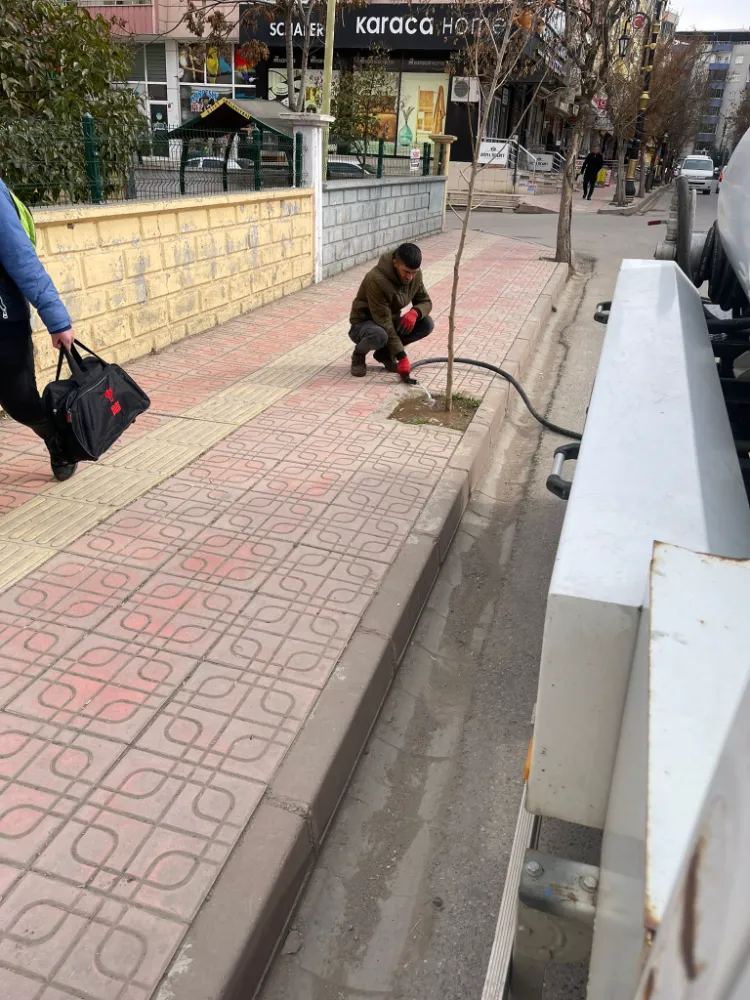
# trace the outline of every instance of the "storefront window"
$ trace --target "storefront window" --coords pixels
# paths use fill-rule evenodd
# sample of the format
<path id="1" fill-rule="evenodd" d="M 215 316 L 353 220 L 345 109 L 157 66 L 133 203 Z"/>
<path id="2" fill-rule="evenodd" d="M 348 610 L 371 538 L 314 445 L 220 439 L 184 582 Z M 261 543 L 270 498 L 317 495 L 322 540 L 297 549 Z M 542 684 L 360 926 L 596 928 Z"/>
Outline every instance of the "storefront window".
<path id="1" fill-rule="evenodd" d="M 444 130 L 449 79 L 448 74 L 432 73 L 404 73 L 401 77 L 401 87 L 398 129 L 398 150 L 400 154 L 415 145 L 420 146 L 424 143 L 430 141 L 430 134 L 441 134 Z"/>
<path id="2" fill-rule="evenodd" d="M 323 71 L 316 69 L 308 69 L 305 76 L 305 88 L 304 111 L 310 113 L 319 113 L 322 105 L 322 89 Z M 288 106 L 289 102 L 289 91 L 287 79 L 287 70 L 285 66 L 270 66 L 268 72 L 268 99 L 279 101 Z M 294 86 L 295 98 L 299 93 L 301 82 L 301 70 L 295 68 L 294 75 Z M 339 70 L 333 70 L 332 80 L 338 80 Z"/>
<path id="3" fill-rule="evenodd" d="M 244 60 L 240 51 L 240 46 L 228 45 L 221 50 L 213 47 L 206 49 L 202 46 L 190 43 L 180 43 L 178 53 L 179 63 L 181 122 L 188 121 L 222 98 L 253 99 L 257 96 L 255 67 Z"/>
<path id="4" fill-rule="evenodd" d="M 179 49 L 179 74 L 180 82 L 184 84 L 191 83 L 205 83 L 205 66 L 202 45 L 180 44 Z"/>

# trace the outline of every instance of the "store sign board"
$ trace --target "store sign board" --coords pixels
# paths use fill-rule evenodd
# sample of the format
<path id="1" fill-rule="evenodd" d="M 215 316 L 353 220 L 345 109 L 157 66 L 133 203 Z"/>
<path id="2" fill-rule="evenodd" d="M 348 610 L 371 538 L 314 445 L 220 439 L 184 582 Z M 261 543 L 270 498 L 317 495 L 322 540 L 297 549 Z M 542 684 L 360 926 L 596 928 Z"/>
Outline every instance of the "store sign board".
<path id="1" fill-rule="evenodd" d="M 444 13 L 438 13 L 434 6 L 414 6 L 407 4 L 369 4 L 363 8 L 356 7 L 339 11 L 335 31 L 335 49 L 365 49 L 375 45 L 391 50 L 453 50 L 459 48 L 466 37 L 471 37 L 480 23 L 478 18 L 472 16 L 470 8 L 461 13 L 447 6 Z M 283 20 L 269 20 L 248 5 L 240 4 L 241 19 L 240 40 L 243 44 L 252 40 L 263 42 L 272 48 L 285 45 L 285 26 Z M 500 35 L 504 29 L 501 4 L 484 10 L 486 17 L 491 18 L 496 32 Z M 325 24 L 318 18 L 314 18 L 309 28 L 312 43 L 325 41 Z M 293 34 L 295 42 L 302 44 L 305 28 L 297 19 L 293 24 Z"/>
<path id="2" fill-rule="evenodd" d="M 509 159 L 509 144 L 506 142 L 495 142 L 486 140 L 481 142 L 479 158 L 479 163 L 502 167 L 507 167 Z"/>

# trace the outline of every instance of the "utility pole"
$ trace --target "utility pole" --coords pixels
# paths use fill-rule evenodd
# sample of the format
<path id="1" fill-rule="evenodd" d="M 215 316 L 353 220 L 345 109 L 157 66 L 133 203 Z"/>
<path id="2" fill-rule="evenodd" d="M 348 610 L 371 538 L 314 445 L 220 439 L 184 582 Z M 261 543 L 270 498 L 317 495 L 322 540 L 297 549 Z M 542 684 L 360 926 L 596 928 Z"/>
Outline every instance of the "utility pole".
<path id="1" fill-rule="evenodd" d="M 661 28 L 661 22 L 664 9 L 666 5 L 665 0 L 655 0 L 652 15 L 645 15 L 648 26 L 648 31 L 643 51 L 641 72 L 643 79 L 643 90 L 639 102 L 639 112 L 637 118 L 635 135 L 633 145 L 633 155 L 630 161 L 627 177 L 631 182 L 634 178 L 642 144 L 645 122 L 645 116 L 650 97 L 651 76 L 653 71 L 654 58 Z"/>
<path id="2" fill-rule="evenodd" d="M 332 76 L 336 12 L 336 0 L 327 0 L 323 78 L 322 111 L 323 115 L 330 115 L 331 103 Z M 329 128 L 327 124 L 323 130 L 323 179 L 327 179 L 328 142 Z"/>

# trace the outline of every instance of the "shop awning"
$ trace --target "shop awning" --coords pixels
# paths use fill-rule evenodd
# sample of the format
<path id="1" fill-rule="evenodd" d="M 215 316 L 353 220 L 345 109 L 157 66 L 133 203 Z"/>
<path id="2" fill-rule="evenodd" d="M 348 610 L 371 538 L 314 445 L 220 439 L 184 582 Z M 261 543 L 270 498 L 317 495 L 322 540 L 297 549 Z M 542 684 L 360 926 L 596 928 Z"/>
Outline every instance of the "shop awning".
<path id="1" fill-rule="evenodd" d="M 222 98 L 194 118 L 169 132 L 167 138 L 194 138 L 198 136 L 221 136 L 233 134 L 252 125 L 257 125 L 264 129 L 286 136 L 291 136 L 292 126 L 282 119 L 281 115 L 288 112 L 288 108 L 280 102 L 257 99 L 250 100 Z"/>

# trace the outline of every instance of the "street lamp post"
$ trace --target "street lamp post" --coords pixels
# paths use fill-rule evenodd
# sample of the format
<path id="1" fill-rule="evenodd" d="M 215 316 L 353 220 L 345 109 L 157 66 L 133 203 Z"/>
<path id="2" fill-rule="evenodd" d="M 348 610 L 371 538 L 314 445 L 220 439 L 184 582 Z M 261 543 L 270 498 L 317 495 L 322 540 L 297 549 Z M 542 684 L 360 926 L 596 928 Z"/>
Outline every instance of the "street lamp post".
<path id="1" fill-rule="evenodd" d="M 635 195 L 634 178 L 638 161 L 640 157 L 645 123 L 645 116 L 650 97 L 650 88 L 654 62 L 654 58 L 660 29 L 663 10 L 666 4 L 666 0 L 655 0 L 653 17 L 641 11 L 633 17 L 633 27 L 640 28 L 648 25 L 647 41 L 644 46 L 642 62 L 643 90 L 640 97 L 631 157 L 628 170 L 628 180 L 632 189 L 627 193 Z M 642 188 L 644 183 L 644 177 L 641 181 Z"/>

